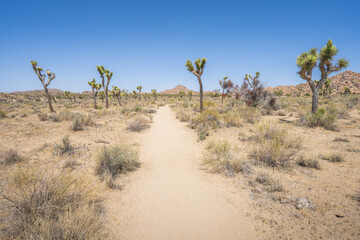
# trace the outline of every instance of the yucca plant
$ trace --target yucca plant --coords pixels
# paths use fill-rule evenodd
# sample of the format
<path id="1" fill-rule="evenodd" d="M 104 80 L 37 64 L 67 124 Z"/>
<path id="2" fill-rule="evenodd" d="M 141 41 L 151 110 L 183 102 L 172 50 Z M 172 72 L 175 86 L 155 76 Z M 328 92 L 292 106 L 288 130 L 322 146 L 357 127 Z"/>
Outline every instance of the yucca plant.
<path id="1" fill-rule="evenodd" d="M 331 73 L 339 71 L 342 69 L 348 67 L 349 63 L 346 59 L 342 58 L 338 60 L 336 64 L 333 63 L 334 59 L 338 52 L 338 50 L 331 40 L 328 40 L 327 45 L 323 47 L 319 52 L 317 48 L 313 48 L 308 51 L 303 53 L 297 57 L 296 62 L 297 65 L 300 69 L 298 73 L 302 79 L 306 80 L 309 85 L 312 92 L 312 113 L 315 114 L 318 110 L 318 101 L 319 91 L 322 87 L 328 77 Z M 312 79 L 312 75 L 313 69 L 318 66 L 321 73 L 321 78 L 317 83 Z"/>
<path id="2" fill-rule="evenodd" d="M 109 95 L 108 87 L 111 79 L 113 75 L 113 72 L 109 72 L 111 71 L 105 69 L 104 66 L 97 66 L 97 69 L 99 73 L 101 78 L 102 78 L 102 86 L 104 90 L 104 93 L 106 101 L 106 108 L 109 108 L 109 103 L 108 99 Z M 107 79 L 106 84 L 105 83 L 105 75 Z"/>
<path id="3" fill-rule="evenodd" d="M 137 85 L 137 89 L 139 93 L 138 94 L 139 101 L 141 101 L 141 97 L 142 87 L 140 84 L 138 87 Z"/>
<path id="4" fill-rule="evenodd" d="M 185 92 L 184 91 L 180 91 L 179 94 L 179 95 L 181 99 L 185 96 Z"/>
<path id="5" fill-rule="evenodd" d="M 219 80 L 219 83 L 222 89 L 222 103 L 223 101 L 225 97 L 225 96 L 229 95 L 230 92 L 234 86 L 234 85 L 230 79 L 228 81 L 228 77 L 226 76 L 225 78 L 224 76 L 222 80 Z"/>
<path id="6" fill-rule="evenodd" d="M 203 59 L 198 58 L 195 62 L 195 69 L 191 61 L 188 58 L 185 66 L 186 66 L 188 71 L 192 73 L 197 77 L 200 88 L 200 110 L 202 113 L 203 109 L 203 86 L 201 77 L 204 71 L 205 63 L 206 65 L 207 59 L 205 58 L 201 58 Z"/>
<path id="7" fill-rule="evenodd" d="M 157 90 L 155 89 L 151 89 L 152 94 L 153 94 L 155 102 L 157 99 Z"/>
<path id="8" fill-rule="evenodd" d="M 35 73 L 36 73 L 43 86 L 45 92 L 46 98 L 47 96 L 50 112 L 55 112 L 51 102 L 52 98 L 52 97 L 48 89 L 48 87 L 53 79 L 55 79 L 56 75 L 49 70 L 46 70 L 46 74 L 42 73 L 43 71 L 44 70 L 40 67 L 38 67 L 38 63 L 35 61 L 31 61 L 31 64 Z M 45 83 L 46 75 L 48 76 L 48 81 L 46 82 Z"/>

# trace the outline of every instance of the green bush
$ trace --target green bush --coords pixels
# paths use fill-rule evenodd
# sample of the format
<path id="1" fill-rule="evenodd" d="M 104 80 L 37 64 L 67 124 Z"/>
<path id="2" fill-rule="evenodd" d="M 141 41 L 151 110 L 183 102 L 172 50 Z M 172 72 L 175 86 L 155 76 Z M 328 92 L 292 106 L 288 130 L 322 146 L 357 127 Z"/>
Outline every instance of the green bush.
<path id="1" fill-rule="evenodd" d="M 319 126 L 324 128 L 328 130 L 335 130 L 337 129 L 335 124 L 336 118 L 336 112 L 335 108 L 331 107 L 326 110 L 320 108 L 315 114 L 311 113 L 306 114 L 306 115 L 301 117 L 301 122 L 305 123 L 306 126 L 311 127 L 315 127 Z"/>

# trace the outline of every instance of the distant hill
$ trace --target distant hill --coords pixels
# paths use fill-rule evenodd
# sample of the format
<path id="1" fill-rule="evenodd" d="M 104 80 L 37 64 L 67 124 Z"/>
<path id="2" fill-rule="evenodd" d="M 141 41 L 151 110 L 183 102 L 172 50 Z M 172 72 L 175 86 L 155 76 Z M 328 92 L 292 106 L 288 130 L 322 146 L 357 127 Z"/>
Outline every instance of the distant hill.
<path id="1" fill-rule="evenodd" d="M 45 92 L 44 91 L 43 89 L 35 89 L 37 90 L 21 91 L 17 91 L 9 93 L 9 94 L 18 95 L 22 95 L 26 94 L 31 96 L 36 95 L 42 94 L 41 95 Z M 57 94 L 62 94 L 65 92 L 62 90 L 51 88 L 49 88 L 49 92 L 52 94 L 56 95 Z"/>
<path id="2" fill-rule="evenodd" d="M 353 93 L 360 93 L 360 73 L 353 72 L 348 70 L 329 78 L 331 82 L 332 94 L 330 95 L 335 95 L 340 94 L 343 92 L 345 87 L 349 87 L 350 91 Z M 307 93 L 311 94 L 311 90 L 307 82 L 304 80 L 305 83 L 296 85 L 271 87 L 265 89 L 271 92 L 282 90 L 283 94 L 286 95 L 284 94 L 299 95 L 297 94 L 303 95 Z"/>
<path id="3" fill-rule="evenodd" d="M 186 94 L 189 90 L 189 89 L 183 85 L 177 85 L 177 86 L 171 89 L 167 89 L 161 92 L 158 93 L 161 94 L 178 94 L 181 92 L 179 91 L 184 91 Z"/>

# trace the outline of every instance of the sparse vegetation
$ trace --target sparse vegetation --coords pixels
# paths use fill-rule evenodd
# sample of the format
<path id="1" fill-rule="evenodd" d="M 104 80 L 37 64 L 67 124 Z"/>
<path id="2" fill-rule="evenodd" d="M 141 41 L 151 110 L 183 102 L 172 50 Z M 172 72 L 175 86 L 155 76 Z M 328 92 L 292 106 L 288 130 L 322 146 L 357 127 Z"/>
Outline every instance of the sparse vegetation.
<path id="1" fill-rule="evenodd" d="M 283 184 L 278 176 L 276 176 L 274 172 L 262 170 L 262 171 L 257 172 L 255 180 L 262 185 L 270 192 L 280 192 L 284 190 Z"/>
<path id="2" fill-rule="evenodd" d="M 300 166 L 309 168 L 313 168 L 319 170 L 321 169 L 319 161 L 316 159 L 304 158 L 306 157 L 300 156 L 297 161 L 297 164 Z"/>
<path id="3" fill-rule="evenodd" d="M 127 129 L 134 132 L 140 132 L 150 127 L 149 122 L 150 124 L 150 120 L 146 117 L 141 115 L 135 115 L 135 116 L 128 120 L 127 125 Z"/>
<path id="4" fill-rule="evenodd" d="M 321 158 L 330 162 L 335 162 L 335 163 L 339 162 L 343 162 L 344 161 L 344 157 L 342 155 L 334 153 L 335 154 L 323 155 L 322 154 Z"/>
<path id="5" fill-rule="evenodd" d="M 23 157 L 19 155 L 18 151 L 13 149 L 9 149 L 1 153 L 0 158 L 1 159 L 0 163 L 7 165 L 13 164 L 16 163 L 23 161 Z"/>

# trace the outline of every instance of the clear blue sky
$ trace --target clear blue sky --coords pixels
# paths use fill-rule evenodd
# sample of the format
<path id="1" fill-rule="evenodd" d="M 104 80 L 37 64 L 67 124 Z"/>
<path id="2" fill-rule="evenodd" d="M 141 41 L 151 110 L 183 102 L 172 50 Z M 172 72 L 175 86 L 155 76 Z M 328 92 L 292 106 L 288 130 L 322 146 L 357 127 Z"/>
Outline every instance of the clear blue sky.
<path id="1" fill-rule="evenodd" d="M 55 72 L 57 77 L 49 87 L 79 92 L 89 89 L 87 81 L 95 78 L 100 81 L 95 65 L 102 65 L 114 72 L 111 84 L 133 91 L 137 85 L 142 85 L 145 91 L 155 88 L 161 90 L 181 84 L 198 91 L 198 85 L 194 76 L 186 70 L 184 65 L 187 58 L 194 60 L 199 57 L 206 57 L 208 61 L 203 78 L 205 91 L 219 88 L 218 80 L 224 76 L 229 76 L 235 83 L 240 84 L 245 74 L 261 71 L 261 78 L 267 86 L 296 84 L 304 82 L 297 74 L 296 56 L 312 47 L 322 47 L 330 37 L 339 49 L 339 57 L 346 57 L 350 63 L 349 70 L 360 72 L 360 1 L 334 1 L 330 0 L 282 1 L 186 1 L 182 0 L 174 1 L 139 1 L 135 0 L 119 1 L 64 1 L 32 1 L 0 0 L 0 92 L 39 89 L 43 88 L 30 66 L 30 60 L 35 60 L 45 69 L 49 69 Z"/>

